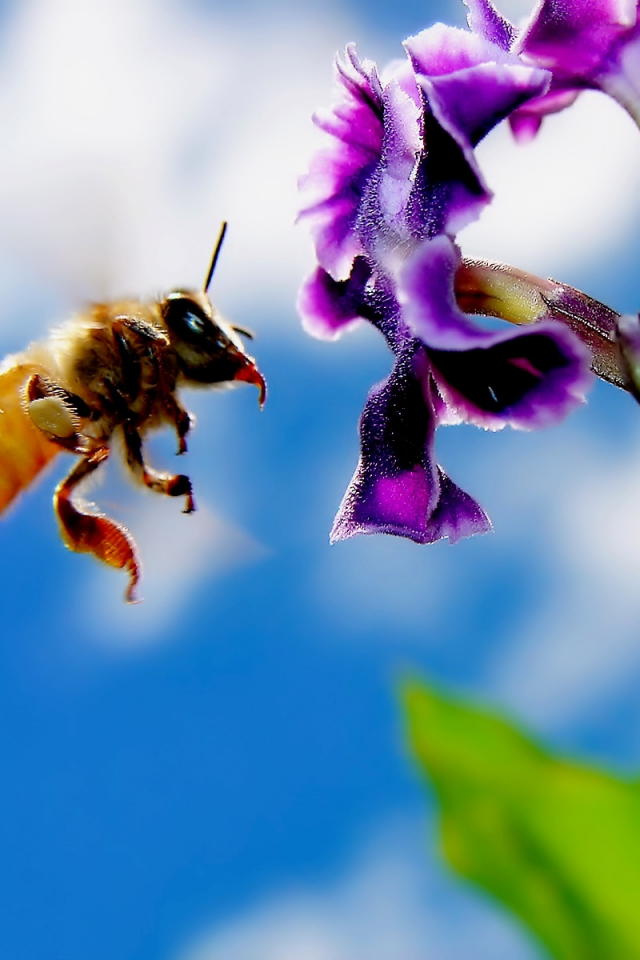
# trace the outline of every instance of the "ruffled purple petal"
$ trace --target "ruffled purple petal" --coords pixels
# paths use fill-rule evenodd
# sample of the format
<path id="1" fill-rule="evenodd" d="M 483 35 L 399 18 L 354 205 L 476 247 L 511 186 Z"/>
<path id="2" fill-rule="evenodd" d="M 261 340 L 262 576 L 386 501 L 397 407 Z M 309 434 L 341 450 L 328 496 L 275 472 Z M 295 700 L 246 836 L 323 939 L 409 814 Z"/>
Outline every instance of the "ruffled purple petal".
<path id="1" fill-rule="evenodd" d="M 573 100 L 562 101 L 556 95 L 569 92 L 574 96 L 586 87 L 600 89 L 619 101 L 640 124 L 640 29 L 637 0 L 543 0 L 512 48 L 527 59 L 553 71 L 553 80 L 548 100 L 544 99 L 537 109 L 539 114 L 557 112 Z"/>
<path id="2" fill-rule="evenodd" d="M 429 351 L 435 377 L 446 401 L 466 420 L 489 429 L 500 429 L 506 425 L 521 429 L 543 428 L 558 422 L 584 402 L 585 392 L 592 380 L 589 370 L 589 355 L 574 335 L 561 325 L 550 322 L 540 322 L 532 330 L 508 331 L 484 347 L 465 351 Z"/>
<path id="3" fill-rule="evenodd" d="M 422 98 L 419 91 L 412 66 L 407 56 L 396 59 L 387 64 L 381 72 L 381 80 L 384 88 L 392 82 L 398 85 L 403 92 L 413 101 L 419 112 L 421 112 L 423 107 Z"/>
<path id="4" fill-rule="evenodd" d="M 322 339 L 334 340 L 349 328 L 360 321 L 365 300 L 365 289 L 371 275 L 371 269 L 365 258 L 357 257 L 354 261 L 352 270 L 348 280 L 336 281 L 319 266 L 304 283 L 298 295 L 297 308 L 305 330 L 313 336 Z"/>
<path id="5" fill-rule="evenodd" d="M 484 345 L 487 333 L 458 308 L 455 298 L 454 287 L 455 273 L 461 261 L 460 250 L 448 236 L 439 236 L 420 244 L 401 269 L 397 282 L 398 299 L 403 310 L 404 319 L 412 331 L 427 347 L 442 350 L 465 350 Z"/>
<path id="6" fill-rule="evenodd" d="M 410 258 L 399 277 L 398 296 L 407 325 L 428 349 L 435 380 L 444 399 L 463 419 L 493 430 L 508 425 L 528 429 L 547 426 L 560 420 L 584 400 L 584 394 L 591 381 L 589 352 L 571 331 L 556 322 L 540 322 L 529 328 L 495 332 L 482 329 L 457 308 L 454 291 L 454 275 L 460 260 L 459 250 L 447 237 L 440 237 L 422 244 Z"/>
<path id="7" fill-rule="evenodd" d="M 523 65 L 517 58 L 484 37 L 464 29 L 454 27 L 441 23 L 437 23 L 404 41 L 403 45 L 407 52 L 416 75 L 434 79 L 440 77 L 445 77 L 486 64 Z"/>
<path id="8" fill-rule="evenodd" d="M 549 92 L 542 97 L 533 99 L 510 115 L 509 122 L 515 139 L 520 143 L 525 144 L 534 139 L 540 128 L 544 116 L 562 111 L 573 103 L 579 95 L 580 90 L 569 88 L 560 88 L 552 82 Z"/>
<path id="9" fill-rule="evenodd" d="M 517 41 L 516 50 L 525 54 L 540 64 L 552 70 L 559 76 L 572 77 L 578 86 L 588 85 L 594 74 L 599 73 L 617 41 L 635 26 L 637 19 L 637 0 L 543 0 Z"/>
<path id="10" fill-rule="evenodd" d="M 611 50 L 609 57 L 605 60 L 599 73 L 595 79 L 599 88 L 618 101 L 626 109 L 640 126 L 640 23 L 636 23 L 635 27 L 618 40 Z"/>
<path id="11" fill-rule="evenodd" d="M 447 536 L 452 541 L 491 529 L 490 521 L 478 503 L 454 484 L 434 461 L 433 444 L 436 419 L 430 396 L 428 363 L 424 351 L 414 343 L 400 355 L 390 376 L 371 391 L 360 421 L 361 455 L 356 472 L 349 486 L 335 520 L 331 535 L 331 543 L 357 534 L 388 533 L 406 537 L 419 543 L 430 543 Z"/>
<path id="12" fill-rule="evenodd" d="M 490 532 L 492 528 L 491 520 L 478 503 L 458 486 L 438 467 L 440 486 L 440 497 L 427 525 L 428 542 L 432 542 L 447 537 L 453 544 L 460 539 L 477 534 Z"/>
<path id="13" fill-rule="evenodd" d="M 534 97 L 540 97 L 547 89 L 551 78 L 546 71 L 527 65 L 498 46 L 475 34 L 438 24 L 404 42 L 411 59 L 418 84 L 423 87 L 428 105 L 440 123 L 460 145 L 470 163 L 475 163 L 472 150 L 488 132 L 515 109 Z"/>
<path id="14" fill-rule="evenodd" d="M 301 178 L 299 184 L 304 206 L 298 217 L 298 221 L 307 223 L 314 240 L 319 264 L 338 281 L 348 277 L 354 258 L 364 250 L 354 227 L 359 207 L 367 181 L 379 163 L 383 140 L 382 90 L 375 66 L 367 61 L 360 62 L 351 44 L 346 50 L 346 62 L 336 61 L 336 76 L 340 91 L 340 102 L 330 110 L 315 115 L 314 123 L 333 138 L 331 144 L 314 156 L 308 173 Z"/>
<path id="15" fill-rule="evenodd" d="M 491 194 L 479 172 L 476 163 L 470 164 L 462 149 L 431 113 L 426 113 L 424 118 L 425 136 L 428 148 L 421 156 L 414 175 L 406 213 L 408 228 L 414 240 L 425 240 L 445 233 L 454 234 L 477 218 L 491 199 Z"/>
<path id="16" fill-rule="evenodd" d="M 368 181 L 364 190 L 356 224 L 356 229 L 365 249 L 375 260 L 382 260 L 396 248 L 412 239 L 411 227 L 406 215 L 413 184 L 413 173 L 423 145 L 419 110 L 414 100 L 407 95 L 393 79 L 385 88 L 383 93 L 384 133 L 379 165 Z"/>
<path id="17" fill-rule="evenodd" d="M 533 141 L 537 135 L 541 126 L 544 113 L 534 113 L 525 109 L 514 113 L 509 118 L 509 123 L 514 138 L 520 145 L 525 145 Z"/>
<path id="18" fill-rule="evenodd" d="M 468 9 L 467 21 L 471 30 L 478 34 L 506 51 L 510 49 L 517 35 L 516 28 L 498 12 L 489 0 L 463 0 Z"/>
<path id="19" fill-rule="evenodd" d="M 551 79 L 546 72 L 527 66 L 500 47 L 477 35 L 441 24 L 437 24 L 404 42 L 425 103 L 425 141 L 427 149 L 417 172 L 413 204 L 413 223 L 428 224 L 428 229 L 413 233 L 423 239 L 445 232 L 453 234 L 477 217 L 491 197 L 476 160 L 473 148 L 494 126 L 522 104 L 544 93 Z"/>

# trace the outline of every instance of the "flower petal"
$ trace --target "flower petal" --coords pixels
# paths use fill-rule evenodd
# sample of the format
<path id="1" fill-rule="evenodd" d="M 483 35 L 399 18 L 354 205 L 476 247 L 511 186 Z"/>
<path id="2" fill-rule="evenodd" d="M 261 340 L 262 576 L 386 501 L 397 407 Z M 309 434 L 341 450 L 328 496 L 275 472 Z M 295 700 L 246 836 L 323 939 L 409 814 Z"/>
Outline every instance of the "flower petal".
<path id="1" fill-rule="evenodd" d="M 423 238 L 442 232 L 455 233 L 478 216 L 482 208 L 491 198 L 474 155 L 474 147 L 493 127 L 519 106 L 545 93 L 551 78 L 546 72 L 529 66 L 497 45 L 476 34 L 441 24 L 437 24 L 404 42 L 425 103 L 425 152 L 422 175 L 425 198 L 423 208 L 440 217 L 441 221 L 419 235 Z M 438 184 L 447 188 L 438 190 Z"/>
<path id="2" fill-rule="evenodd" d="M 361 453 L 359 464 L 336 517 L 331 534 L 332 543 L 358 534 L 387 533 L 403 536 L 420 543 L 430 543 L 447 536 L 451 541 L 490 529 L 490 521 L 478 503 L 454 484 L 434 461 L 433 442 L 436 420 L 430 397 L 428 361 L 424 352 L 414 341 L 398 359 L 390 376 L 371 391 L 360 421 Z"/>
<path id="3" fill-rule="evenodd" d="M 362 257 L 356 257 L 349 279 L 342 281 L 336 281 L 321 267 L 317 268 L 304 283 L 298 295 L 297 308 L 306 331 L 317 338 L 335 340 L 346 330 L 357 323 L 362 317 L 365 287 L 371 275 L 371 267 Z"/>
<path id="4" fill-rule="evenodd" d="M 459 249 L 448 236 L 439 236 L 420 244 L 404 265 L 399 274 L 397 286 L 398 296 L 405 320 L 412 331 L 427 347 L 443 350 L 464 350 L 485 344 L 486 333 L 457 307 L 454 289 L 454 277 L 461 260 Z"/>
<path id="5" fill-rule="evenodd" d="M 543 96 L 529 101 L 509 116 L 509 123 L 515 139 L 520 143 L 525 144 L 533 140 L 539 131 L 543 117 L 564 110 L 576 100 L 581 90 L 569 87 L 564 89 L 556 83 L 552 82 L 549 92 Z"/>
<path id="6" fill-rule="evenodd" d="M 463 0 L 468 9 L 467 21 L 471 30 L 505 50 L 509 50 L 517 34 L 515 27 L 495 9 L 490 0 Z"/>
<path id="7" fill-rule="evenodd" d="M 368 61 L 360 62 L 351 44 L 347 49 L 345 62 L 336 61 L 336 78 L 339 86 L 340 100 L 332 109 L 316 114 L 313 122 L 333 138 L 329 146 L 317 153 L 312 160 L 309 172 L 300 179 L 299 185 L 305 205 L 298 217 L 298 221 L 307 223 L 314 240 L 319 264 L 336 280 L 346 280 L 355 257 L 364 251 L 354 227 L 359 207 L 367 181 L 379 163 L 383 140 L 382 91 L 375 66 Z"/>
<path id="8" fill-rule="evenodd" d="M 407 215 L 414 179 L 413 174 L 423 146 L 419 108 L 415 102 L 394 79 L 385 87 L 383 96 L 384 135 L 378 164 L 364 187 L 355 228 L 367 253 L 376 260 L 384 263 L 389 254 L 413 239 L 411 224 Z"/>
<path id="9" fill-rule="evenodd" d="M 551 79 L 546 71 L 528 65 L 501 47 L 473 33 L 438 24 L 405 41 L 416 75 L 417 82 L 424 89 L 427 103 L 441 124 L 459 144 L 470 162 L 473 158 L 472 149 L 493 127 L 524 102 L 545 92 Z"/>
<path id="10" fill-rule="evenodd" d="M 514 43 L 513 50 L 523 55 L 528 60 L 553 71 L 553 80 L 549 93 L 534 110 L 539 115 L 556 112 L 569 104 L 581 90 L 588 88 L 601 89 L 619 102 L 640 126 L 640 29 L 637 0 L 541 0 L 529 23 Z"/>
<path id="11" fill-rule="evenodd" d="M 526 331 L 508 331 L 484 347 L 463 351 L 430 351 L 436 382 L 446 401 L 463 419 L 489 429 L 499 429 L 507 425 L 521 429 L 542 428 L 558 422 L 583 402 L 585 392 L 591 382 L 588 353 L 573 334 L 561 325 L 543 322 Z"/>
<path id="12" fill-rule="evenodd" d="M 637 0 L 542 0 L 530 21 L 518 39 L 516 49 L 561 76 L 572 76 L 576 82 L 582 80 L 582 85 L 600 70 L 615 43 L 637 23 Z"/>
<path id="13" fill-rule="evenodd" d="M 546 426 L 561 419 L 582 402 L 591 378 L 589 371 L 590 354 L 574 334 L 560 323 L 542 321 L 525 330 L 512 328 L 497 332 L 482 329 L 458 309 L 454 292 L 454 275 L 460 261 L 459 251 L 449 238 L 440 237 L 422 244 L 408 262 L 399 277 L 398 295 L 405 320 L 411 330 L 427 346 L 438 388 L 445 401 L 465 420 L 490 429 L 499 429 L 506 425 L 527 429 Z"/>

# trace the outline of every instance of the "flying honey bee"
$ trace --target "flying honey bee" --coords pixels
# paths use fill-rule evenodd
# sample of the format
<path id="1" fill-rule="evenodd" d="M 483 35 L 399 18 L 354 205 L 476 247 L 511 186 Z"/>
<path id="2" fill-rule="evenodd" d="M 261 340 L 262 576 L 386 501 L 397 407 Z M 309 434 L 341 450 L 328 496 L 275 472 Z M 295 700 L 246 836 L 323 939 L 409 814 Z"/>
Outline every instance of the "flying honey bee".
<path id="1" fill-rule="evenodd" d="M 166 495 L 185 498 L 184 513 L 195 511 L 191 480 L 186 475 L 157 472 L 144 461 L 143 440 L 149 430 L 168 424 L 176 430 L 179 455 L 187 451 L 186 437 L 193 421 L 176 396 L 180 386 L 201 386 L 243 381 L 258 385 L 260 406 L 265 402 L 266 384 L 253 359 L 246 353 L 239 334 L 252 335 L 225 322 L 210 302 L 208 291 L 226 230 L 224 222 L 217 240 L 202 292 L 177 290 L 153 301 L 130 299 L 94 304 L 53 332 L 46 342 L 32 343 L 24 352 L 7 358 L 0 368 L 0 513 L 61 450 L 80 456 L 69 475 L 56 486 L 53 502 L 63 541 L 72 551 L 85 552 L 129 575 L 126 602 L 133 602 L 141 571 L 135 543 L 127 528 L 73 498 L 77 487 L 109 457 L 114 436 L 121 436 L 127 466 L 137 482 Z"/>

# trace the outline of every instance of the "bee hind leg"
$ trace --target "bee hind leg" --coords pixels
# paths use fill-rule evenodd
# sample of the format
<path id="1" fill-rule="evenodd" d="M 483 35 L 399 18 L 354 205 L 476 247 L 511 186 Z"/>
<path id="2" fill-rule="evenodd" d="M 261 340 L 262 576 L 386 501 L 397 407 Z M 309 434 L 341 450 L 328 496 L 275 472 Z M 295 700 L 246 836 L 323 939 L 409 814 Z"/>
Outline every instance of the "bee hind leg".
<path id="1" fill-rule="evenodd" d="M 48 439 L 62 447 L 73 452 L 84 452 L 85 443 L 80 431 L 81 418 L 88 418 L 92 411 L 82 399 L 60 387 L 55 382 L 34 373 L 25 384 L 25 409 L 32 422 Z"/>
<path id="2" fill-rule="evenodd" d="M 184 513 L 192 513 L 196 509 L 192 491 L 192 485 L 190 479 L 184 475 L 176 475 L 164 474 L 154 470 L 145 464 L 142 452 L 142 440 L 138 431 L 129 424 L 125 424 L 123 428 L 127 463 L 134 476 L 148 488 L 172 497 L 182 496 L 186 498 Z"/>
<path id="3" fill-rule="evenodd" d="M 58 519 L 62 537 L 67 547 L 73 551 L 91 554 L 99 560 L 115 568 L 125 570 L 129 577 L 129 582 L 125 595 L 126 602 L 135 603 L 135 589 L 140 576 L 140 568 L 135 543 L 125 527 L 101 514 L 83 511 L 72 501 L 72 494 L 79 483 L 109 457 L 109 447 L 103 446 L 84 457 L 57 487 L 54 496 L 54 509 Z"/>

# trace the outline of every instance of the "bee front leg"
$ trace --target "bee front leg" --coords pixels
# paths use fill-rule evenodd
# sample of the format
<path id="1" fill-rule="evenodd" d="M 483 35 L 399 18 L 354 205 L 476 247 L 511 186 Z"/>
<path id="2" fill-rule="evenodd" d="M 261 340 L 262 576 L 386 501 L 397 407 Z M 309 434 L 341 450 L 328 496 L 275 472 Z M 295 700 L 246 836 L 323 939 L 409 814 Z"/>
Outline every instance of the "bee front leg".
<path id="1" fill-rule="evenodd" d="M 175 427 L 179 442 L 178 451 L 178 455 L 184 454 L 187 450 L 187 446 L 185 438 L 192 425 L 192 419 L 189 413 L 183 408 L 182 408 L 173 395 L 170 395 L 165 398 L 165 409 L 171 421 Z"/>
<path id="2" fill-rule="evenodd" d="M 137 555 L 135 542 L 124 526 L 100 514 L 82 511 L 72 501 L 72 494 L 78 484 L 109 457 L 109 449 L 104 445 L 83 458 L 57 487 L 54 496 L 54 509 L 59 521 L 62 537 L 68 548 L 76 552 L 90 553 L 99 560 L 115 568 L 125 570 L 129 576 L 129 584 L 125 594 L 128 603 L 135 602 L 135 588 L 140 576 L 140 566 Z"/>
<path id="3" fill-rule="evenodd" d="M 191 513 L 196 509 L 192 491 L 192 485 L 190 479 L 184 475 L 172 475 L 160 473 L 150 468 L 145 464 L 142 452 L 142 442 L 139 432 L 130 424 L 125 424 L 123 428 L 125 445 L 128 465 L 136 478 L 149 488 L 170 496 L 186 496 L 186 504 L 183 513 Z"/>

